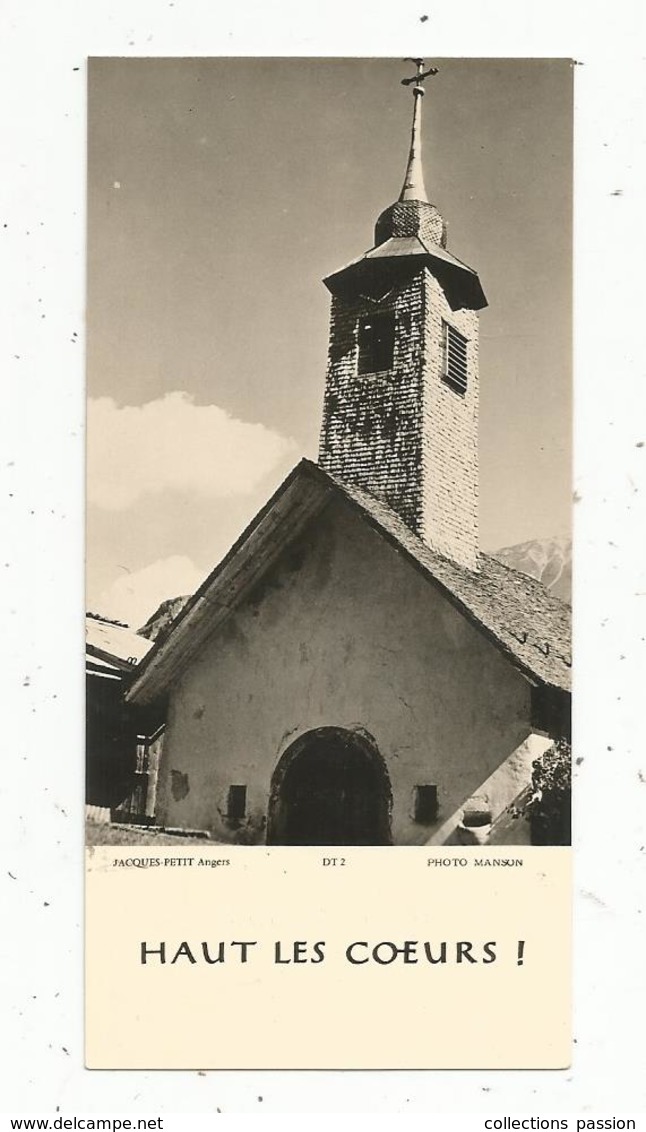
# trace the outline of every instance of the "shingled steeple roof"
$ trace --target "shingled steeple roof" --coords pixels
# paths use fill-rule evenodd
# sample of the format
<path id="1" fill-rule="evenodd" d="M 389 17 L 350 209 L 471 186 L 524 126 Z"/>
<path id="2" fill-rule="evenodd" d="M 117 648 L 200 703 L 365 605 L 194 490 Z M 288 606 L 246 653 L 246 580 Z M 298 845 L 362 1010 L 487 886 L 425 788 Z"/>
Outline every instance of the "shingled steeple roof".
<path id="1" fill-rule="evenodd" d="M 414 59 L 418 73 L 410 79 L 401 80 L 406 85 L 413 83 L 413 113 L 410 145 L 403 186 L 398 199 L 381 213 L 376 222 L 373 247 L 358 258 L 324 279 L 330 292 L 347 298 L 360 293 L 376 300 L 426 265 L 442 286 L 453 309 L 466 308 L 478 310 L 486 306 L 487 301 L 476 272 L 446 250 L 447 226 L 437 207 L 429 201 L 424 179 L 422 156 L 422 101 L 424 94 L 423 82 L 429 76 L 437 73 L 436 69 L 423 70 L 423 59 Z"/>
<path id="2" fill-rule="evenodd" d="M 404 86 L 413 81 L 413 112 L 409 152 L 403 185 L 398 200 L 387 208 L 378 218 L 375 230 L 375 245 L 380 245 L 390 238 L 403 238 L 420 235 L 445 248 L 447 237 L 446 225 L 437 207 L 430 202 L 425 185 L 422 155 L 422 102 L 425 92 L 423 83 L 426 78 L 437 73 L 435 67 L 423 72 L 423 60 L 416 58 L 417 73 L 413 80 L 403 79 Z"/>

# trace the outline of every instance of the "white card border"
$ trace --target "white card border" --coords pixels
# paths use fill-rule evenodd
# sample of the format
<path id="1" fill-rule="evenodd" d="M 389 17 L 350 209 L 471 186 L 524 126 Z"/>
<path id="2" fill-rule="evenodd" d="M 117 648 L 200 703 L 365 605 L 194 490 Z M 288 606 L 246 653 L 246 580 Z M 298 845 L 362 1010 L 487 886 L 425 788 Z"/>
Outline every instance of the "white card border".
<path id="1" fill-rule="evenodd" d="M 644 320 L 637 272 L 644 235 L 645 129 L 644 17 L 636 0 L 597 10 L 550 1 L 538 6 L 472 0 L 438 9 L 405 0 L 394 10 L 391 3 L 271 4 L 99 0 L 93 3 L 10 0 L 4 7 L 2 83 L 5 130 L 3 196 L 5 283 L 3 346 L 8 400 L 2 461 L 9 485 L 3 499 L 9 582 L 3 593 L 10 795 L 5 804 L 2 899 L 11 912 L 9 1012 L 16 1026 L 8 1053 L 11 1090 L 4 1104 L 18 1111 L 209 1111 L 513 1111 L 640 1110 L 645 1100 L 640 1049 L 633 1022 L 645 1003 L 640 958 L 646 951 L 640 902 L 646 843 L 640 725 L 646 601 L 642 532 L 645 528 L 645 399 L 638 329 Z M 575 604 L 576 660 L 575 739 L 581 763 L 576 783 L 575 1014 L 576 1057 L 572 1070 L 561 1072 L 305 1073 L 93 1073 L 82 1069 L 82 686 L 79 678 L 82 643 L 83 417 L 85 62 L 87 55 L 256 55 L 568 55 L 578 60 L 576 91 L 576 521 Z M 36 290 L 44 296 L 44 321 L 34 301 Z"/>

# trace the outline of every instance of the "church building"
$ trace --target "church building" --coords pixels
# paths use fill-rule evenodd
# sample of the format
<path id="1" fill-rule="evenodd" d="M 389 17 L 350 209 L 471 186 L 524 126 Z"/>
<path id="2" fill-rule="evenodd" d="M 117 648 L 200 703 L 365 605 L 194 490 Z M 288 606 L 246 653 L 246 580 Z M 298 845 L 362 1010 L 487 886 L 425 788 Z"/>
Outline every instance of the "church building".
<path id="1" fill-rule="evenodd" d="M 216 840 L 246 844 L 409 845 L 481 842 L 516 844 L 529 840 L 526 822 L 509 818 L 509 809 L 528 788 L 533 760 L 570 729 L 570 610 L 539 583 L 480 552 L 478 536 L 479 311 L 488 304 L 477 273 L 447 250 L 446 224 L 425 190 L 421 151 L 421 118 L 425 76 L 420 61 L 413 91 L 413 137 L 400 197 L 378 216 L 371 250 L 325 279 L 331 298 L 328 363 L 318 464 L 302 459 L 137 668 L 127 697 L 138 712 L 166 722 L 157 792 L 157 821 L 166 826 L 207 829 Z"/>

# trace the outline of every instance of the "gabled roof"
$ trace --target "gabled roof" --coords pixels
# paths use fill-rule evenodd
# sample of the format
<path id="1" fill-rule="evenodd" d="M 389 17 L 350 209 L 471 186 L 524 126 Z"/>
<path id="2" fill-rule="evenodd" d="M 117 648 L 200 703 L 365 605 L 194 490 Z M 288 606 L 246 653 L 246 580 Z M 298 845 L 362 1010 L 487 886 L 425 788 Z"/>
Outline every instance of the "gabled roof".
<path id="1" fill-rule="evenodd" d="M 159 640 L 137 669 L 127 699 L 143 705 L 163 695 L 204 643 L 217 630 L 286 547 L 333 497 L 343 499 L 361 520 L 368 523 L 495 644 L 531 682 L 566 690 L 570 687 L 570 612 L 567 606 L 544 589 L 540 583 L 505 566 L 489 556 L 480 554 L 478 572 L 469 570 L 430 550 L 391 509 L 358 489 L 337 480 L 308 460 L 301 461 L 178 615 L 165 639 Z"/>

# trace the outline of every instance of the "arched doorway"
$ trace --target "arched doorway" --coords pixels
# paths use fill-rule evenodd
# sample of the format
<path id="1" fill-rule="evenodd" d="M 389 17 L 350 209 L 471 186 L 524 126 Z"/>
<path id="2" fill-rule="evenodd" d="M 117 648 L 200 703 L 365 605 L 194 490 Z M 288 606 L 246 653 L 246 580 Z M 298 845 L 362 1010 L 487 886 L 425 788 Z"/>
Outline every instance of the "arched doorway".
<path id="1" fill-rule="evenodd" d="M 308 732 L 297 739 L 282 756 L 272 778 L 266 843 L 282 845 L 367 845 L 391 844 L 390 817 L 392 798 L 388 771 L 373 739 L 365 733 L 334 727 L 325 727 Z"/>

